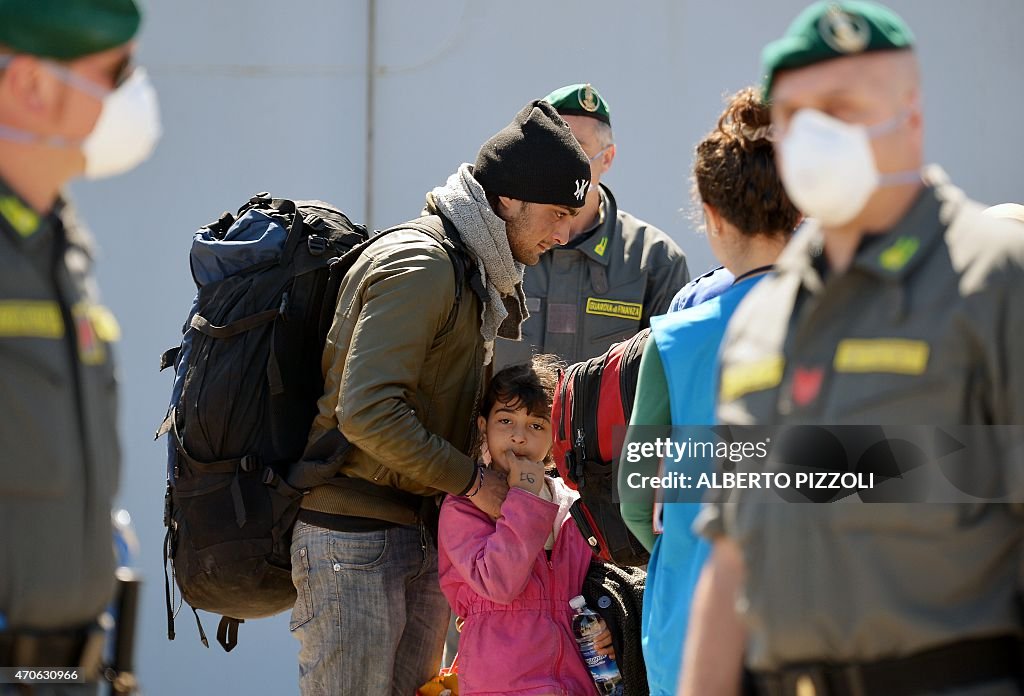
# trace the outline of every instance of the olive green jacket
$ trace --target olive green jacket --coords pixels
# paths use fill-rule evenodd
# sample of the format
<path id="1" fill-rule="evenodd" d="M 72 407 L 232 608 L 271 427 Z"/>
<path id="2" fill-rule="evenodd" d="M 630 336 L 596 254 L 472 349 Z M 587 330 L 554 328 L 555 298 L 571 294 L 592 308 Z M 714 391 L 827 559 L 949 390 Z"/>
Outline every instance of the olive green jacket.
<path id="1" fill-rule="evenodd" d="M 822 275 L 822 234 L 813 223 L 798 233 L 776 262 L 776 271 L 750 292 L 733 316 L 723 345 L 718 416 L 724 425 L 773 424 L 969 426 L 1024 425 L 1024 235 L 1015 222 L 990 218 L 933 168 L 915 204 L 893 230 L 863 243 L 847 271 Z M 946 643 L 1003 634 L 1024 635 L 1024 625 L 1016 601 L 1024 560 L 1023 484 L 1019 459 L 974 462 L 976 473 L 958 472 L 976 482 L 997 466 L 1009 482 L 1013 505 L 988 503 L 983 497 L 972 503 L 859 503 L 854 496 L 832 505 L 779 503 L 775 491 L 732 490 L 728 504 L 707 505 L 697 523 L 708 536 L 728 535 L 741 545 L 747 568 L 742 610 L 750 630 L 746 662 L 753 669 L 772 670 L 788 664 L 815 662 L 846 663 L 899 657 Z M 845 452 L 824 449 L 822 466 L 841 467 Z M 995 439 L 999 429 L 977 429 Z"/>
<path id="2" fill-rule="evenodd" d="M 49 215 L 40 216 L 0 181 L 0 411 L 0 609 L 10 629 L 43 629 L 77 627 L 96 618 L 112 595 L 114 563 L 111 508 L 118 482 L 120 453 L 117 436 L 117 392 L 111 343 L 118 338 L 118 326 L 109 312 L 99 304 L 92 271 L 93 251 L 90 237 L 75 221 L 69 207 L 60 201 Z"/>
<path id="3" fill-rule="evenodd" d="M 475 466 L 468 455 L 474 444 L 476 410 L 482 387 L 484 344 L 480 331 L 481 303 L 465 282 L 455 314 L 456 278 L 453 262 L 440 243 L 419 230 L 394 231 L 368 247 L 344 278 L 322 360 L 326 386 L 310 436 L 310 443 L 335 427 L 354 445 L 341 472 L 353 485 L 326 485 L 315 488 L 303 499 L 302 508 L 319 512 L 373 518 L 404 524 L 415 522 L 417 513 L 406 494 L 414 499 L 467 491 L 475 481 Z"/>

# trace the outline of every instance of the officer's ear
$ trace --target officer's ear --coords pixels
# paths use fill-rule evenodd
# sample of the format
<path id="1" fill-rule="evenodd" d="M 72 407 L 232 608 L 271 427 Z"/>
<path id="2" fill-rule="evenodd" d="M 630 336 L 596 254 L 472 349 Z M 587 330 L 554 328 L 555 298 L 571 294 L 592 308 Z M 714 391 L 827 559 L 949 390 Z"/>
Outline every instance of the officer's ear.
<path id="1" fill-rule="evenodd" d="M 616 154 L 616 145 L 611 144 L 599 159 L 602 165 L 602 174 L 608 171 L 611 167 Z"/>
<path id="2" fill-rule="evenodd" d="M 36 122 L 49 116 L 59 101 L 61 82 L 45 66 L 42 60 L 36 57 L 22 54 L 12 55 L 0 74 L 0 100 L 9 118 L 15 118 L 23 122 Z"/>

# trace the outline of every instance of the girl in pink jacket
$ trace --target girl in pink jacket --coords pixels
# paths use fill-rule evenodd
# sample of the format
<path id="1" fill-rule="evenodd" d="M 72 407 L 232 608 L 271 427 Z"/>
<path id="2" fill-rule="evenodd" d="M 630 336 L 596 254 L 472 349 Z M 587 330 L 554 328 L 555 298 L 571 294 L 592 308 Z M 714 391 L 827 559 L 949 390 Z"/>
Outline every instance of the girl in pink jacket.
<path id="1" fill-rule="evenodd" d="M 593 554 L 567 511 L 578 496 L 558 479 L 545 476 L 552 444 L 550 413 L 557 376 L 555 356 L 536 356 L 531 363 L 508 367 L 494 375 L 485 395 L 477 425 L 483 435 L 481 476 L 507 475 L 509 490 L 496 521 L 463 496 L 447 496 L 441 510 L 439 530 L 439 571 L 441 588 L 456 614 L 464 619 L 459 645 L 459 687 L 461 696 L 596 696 L 597 691 L 573 637 L 569 600 L 579 594 Z M 612 654 L 611 637 L 607 632 L 597 640 L 607 654 Z"/>

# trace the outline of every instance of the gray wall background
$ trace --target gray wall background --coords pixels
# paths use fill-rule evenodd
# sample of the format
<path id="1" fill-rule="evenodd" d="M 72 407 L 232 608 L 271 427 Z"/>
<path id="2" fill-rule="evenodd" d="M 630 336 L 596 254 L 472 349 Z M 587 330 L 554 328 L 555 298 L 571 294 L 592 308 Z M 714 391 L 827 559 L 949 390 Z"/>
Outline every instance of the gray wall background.
<path id="1" fill-rule="evenodd" d="M 687 251 L 694 275 L 712 266 L 712 256 L 682 211 L 690 209 L 688 179 L 693 146 L 715 121 L 726 94 L 758 80 L 760 46 L 781 34 L 805 0 L 651 0 L 627 3 L 610 0 L 522 0 L 518 2 L 377 0 L 376 67 L 372 211 L 365 210 L 367 42 L 368 0 L 185 0 L 149 3 L 139 51 L 160 93 L 166 135 L 154 157 L 129 177 L 74 185 L 73 195 L 101 245 L 100 279 L 105 298 L 121 321 L 122 435 L 126 457 L 120 501 L 132 514 L 143 546 L 139 563 L 147 578 L 136 654 L 146 694 L 297 693 L 296 642 L 289 637 L 286 616 L 243 625 L 234 653 L 202 648 L 188 607 L 178 615 L 176 640 L 169 644 L 165 636 L 161 558 L 165 444 L 152 439 L 165 410 L 171 377 L 157 372 L 158 354 L 177 342 L 193 293 L 186 259 L 194 229 L 261 189 L 283 196 L 324 198 L 380 228 L 416 216 L 425 192 L 442 181 L 527 101 L 565 83 L 591 81 L 612 105 L 619 154 L 607 180 L 622 207 L 668 231 Z M 916 31 L 923 68 L 928 151 L 972 197 L 986 202 L 1024 201 L 1024 92 L 1022 88 L 1024 0 L 889 0 Z M 215 617 L 202 615 L 212 643 Z"/>

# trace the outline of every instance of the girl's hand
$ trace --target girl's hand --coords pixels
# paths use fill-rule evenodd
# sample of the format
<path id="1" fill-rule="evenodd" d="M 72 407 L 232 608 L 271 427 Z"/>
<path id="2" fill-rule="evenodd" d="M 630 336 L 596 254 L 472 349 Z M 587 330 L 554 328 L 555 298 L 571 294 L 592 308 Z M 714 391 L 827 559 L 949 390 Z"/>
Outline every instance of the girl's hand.
<path id="1" fill-rule="evenodd" d="M 611 634 L 606 625 L 603 631 L 594 638 L 594 644 L 597 653 L 608 656 L 612 659 L 615 659 L 615 653 Z"/>
<path id="2" fill-rule="evenodd" d="M 544 479 L 544 466 L 542 462 L 534 462 L 527 458 L 518 456 L 511 449 L 506 451 L 506 459 L 509 469 L 508 483 L 510 487 L 516 487 L 526 490 L 535 495 L 539 495 L 542 488 L 545 484 Z"/>

